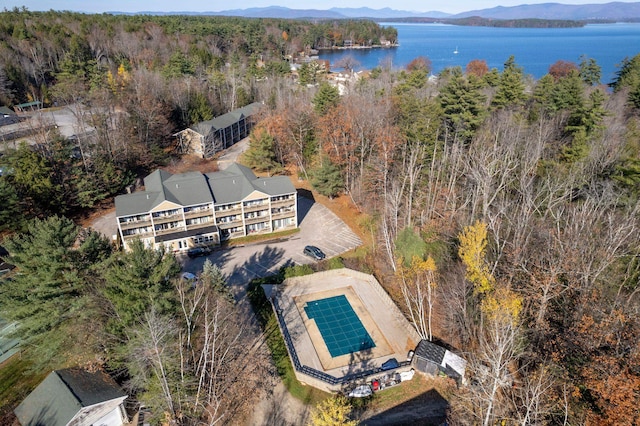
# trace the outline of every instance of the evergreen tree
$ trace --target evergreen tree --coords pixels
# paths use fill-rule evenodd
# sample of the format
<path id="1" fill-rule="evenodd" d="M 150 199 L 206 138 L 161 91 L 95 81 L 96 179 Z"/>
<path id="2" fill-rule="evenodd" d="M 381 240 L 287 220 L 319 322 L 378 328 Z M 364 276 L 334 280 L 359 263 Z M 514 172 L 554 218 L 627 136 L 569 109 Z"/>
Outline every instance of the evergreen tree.
<path id="1" fill-rule="evenodd" d="M 321 83 L 319 88 L 313 99 L 314 108 L 316 112 L 320 115 L 324 115 L 332 108 L 338 105 L 340 98 L 339 92 L 337 87 L 332 86 L 325 82 Z"/>
<path id="2" fill-rule="evenodd" d="M 626 139 L 625 148 L 622 157 L 617 165 L 613 179 L 622 185 L 627 187 L 634 192 L 636 196 L 640 195 L 640 130 L 638 124 L 638 120 L 630 120 L 625 138 Z"/>
<path id="3" fill-rule="evenodd" d="M 409 267 L 411 264 L 413 259 L 416 258 L 423 260 L 426 254 L 426 244 L 419 234 L 415 232 L 412 228 L 406 227 L 399 232 L 397 236 L 395 245 L 396 249 L 396 256 L 402 259 L 404 266 Z"/>
<path id="4" fill-rule="evenodd" d="M 228 301 L 233 302 L 233 295 L 227 285 L 227 281 L 222 271 L 218 266 L 213 264 L 209 259 L 206 259 L 203 265 L 202 272 L 199 277 L 199 284 L 209 286 L 218 293 L 224 296 Z"/>
<path id="5" fill-rule="evenodd" d="M 105 283 L 102 293 L 111 303 L 115 315 L 109 321 L 110 330 L 118 334 L 126 334 L 126 329 L 139 322 L 143 315 L 153 307 L 160 314 L 170 311 L 174 300 L 173 289 L 170 280 L 180 271 L 180 267 L 173 255 L 162 250 L 147 249 L 141 241 L 137 240 L 130 243 L 130 251 L 125 253 L 116 253 L 108 262 L 103 272 Z"/>
<path id="6" fill-rule="evenodd" d="M 249 167 L 261 171 L 266 171 L 273 173 L 280 171 L 282 169 L 282 165 L 278 162 L 274 147 L 275 143 L 274 138 L 262 127 L 255 127 L 250 135 L 249 149 L 244 153 L 243 157 Z"/>
<path id="7" fill-rule="evenodd" d="M 28 231 L 8 237 L 3 243 L 10 255 L 7 261 L 17 266 L 11 281 L 0 283 L 0 317 L 19 322 L 19 333 L 22 338 L 44 348 L 68 321 L 75 320 L 87 306 L 87 291 L 84 276 L 84 264 L 78 261 L 90 252 L 86 246 L 74 250 L 74 245 L 78 239 L 80 228 L 67 218 L 53 216 L 45 220 L 35 219 L 29 224 Z M 91 257 L 92 261 L 99 260 L 102 254 L 94 251 Z"/>
<path id="8" fill-rule="evenodd" d="M 24 219 L 24 215 L 20 203 L 20 199 L 14 187 L 9 183 L 7 179 L 0 175 L 0 200 L 3 200 L 0 204 L 0 233 L 4 231 L 15 231 L 19 230 Z"/>
<path id="9" fill-rule="evenodd" d="M 555 82 L 554 78 L 551 75 L 547 74 L 537 81 L 533 91 L 533 105 L 531 111 L 531 122 L 543 115 L 551 115 L 555 110 L 554 102 Z"/>
<path id="10" fill-rule="evenodd" d="M 338 195 L 341 190 L 344 189 L 344 180 L 342 176 L 340 168 L 329 160 L 328 158 L 323 158 L 321 166 L 312 173 L 311 183 L 316 190 L 321 194 L 330 197 Z"/>
<path id="11" fill-rule="evenodd" d="M 504 65 L 504 69 L 500 77 L 499 83 L 497 87 L 497 91 L 492 101 L 492 106 L 498 109 L 516 107 L 522 105 L 526 99 L 526 95 L 524 92 L 525 87 L 523 79 L 523 70 L 515 62 L 514 56 L 510 56 Z"/>
<path id="12" fill-rule="evenodd" d="M 53 182 L 53 171 L 50 165 L 43 156 L 38 153 L 24 143 L 21 144 L 17 150 L 9 154 L 6 163 L 11 172 L 7 175 L 7 179 L 34 214 L 41 214 L 47 212 L 56 211 L 56 208 L 59 204 L 60 188 Z"/>
<path id="13" fill-rule="evenodd" d="M 209 120 L 213 118 L 213 112 L 210 106 L 206 97 L 202 93 L 198 92 L 193 92 L 189 100 L 187 116 L 188 117 L 189 125 L 192 125 L 204 121 Z"/>
<path id="14" fill-rule="evenodd" d="M 580 76 L 584 83 L 590 86 L 596 85 L 600 84 L 601 76 L 601 67 L 597 64 L 596 60 L 592 58 L 588 58 L 584 55 L 580 57 L 579 72 Z"/>
<path id="15" fill-rule="evenodd" d="M 482 123 L 487 113 L 485 105 L 486 97 L 482 94 L 480 84 L 475 80 L 469 80 L 464 77 L 460 68 L 453 71 L 448 83 L 444 86 L 440 92 L 439 97 L 440 104 L 442 108 L 445 122 L 452 133 L 456 134 L 464 140 L 469 140 L 474 135 L 476 130 Z"/>
<path id="16" fill-rule="evenodd" d="M 556 88 L 553 92 L 553 106 L 556 111 L 560 110 L 575 111 L 583 107 L 584 101 L 584 86 L 582 81 L 578 72 L 574 71 L 567 76 L 557 81 Z"/>
<path id="17" fill-rule="evenodd" d="M 195 68 L 191 60 L 185 55 L 181 51 L 176 51 L 171 57 L 168 62 L 165 66 L 163 70 L 163 74 L 168 78 L 174 78 L 181 77 L 185 75 L 193 75 L 195 72 Z"/>
<path id="18" fill-rule="evenodd" d="M 640 54 L 639 54 L 630 59 L 625 57 L 619 69 L 616 73 L 616 77 L 611 85 L 615 93 L 626 87 L 634 88 L 640 85 Z"/>
<path id="19" fill-rule="evenodd" d="M 628 102 L 630 106 L 636 109 L 640 109 L 640 54 L 639 54 L 630 59 L 626 58 L 625 59 L 618 72 L 615 80 L 611 85 L 616 93 L 624 88 L 628 88 Z"/>

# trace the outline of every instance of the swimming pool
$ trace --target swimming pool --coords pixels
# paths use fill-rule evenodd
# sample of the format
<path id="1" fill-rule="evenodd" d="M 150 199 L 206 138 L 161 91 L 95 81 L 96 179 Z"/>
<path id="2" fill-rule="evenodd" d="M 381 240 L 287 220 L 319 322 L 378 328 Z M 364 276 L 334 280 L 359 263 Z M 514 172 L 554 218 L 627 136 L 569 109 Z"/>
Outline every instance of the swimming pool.
<path id="1" fill-rule="evenodd" d="M 317 326 L 331 356 L 336 357 L 351 353 L 373 348 L 376 346 L 374 342 L 353 309 L 345 295 L 339 295 L 332 297 L 311 301 L 304 306 L 304 310 L 309 319 L 314 319 Z"/>

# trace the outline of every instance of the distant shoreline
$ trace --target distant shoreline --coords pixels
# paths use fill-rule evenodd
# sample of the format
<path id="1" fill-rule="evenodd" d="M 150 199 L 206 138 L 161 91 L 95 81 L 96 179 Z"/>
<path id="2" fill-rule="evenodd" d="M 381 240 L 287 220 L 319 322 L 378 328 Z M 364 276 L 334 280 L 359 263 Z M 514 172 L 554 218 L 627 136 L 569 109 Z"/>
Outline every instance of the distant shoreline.
<path id="1" fill-rule="evenodd" d="M 474 16 L 474 17 L 450 19 L 446 18 L 412 17 L 402 18 L 376 19 L 376 22 L 392 23 L 443 24 L 462 26 L 512 28 L 578 28 L 583 27 L 588 23 L 612 23 L 612 21 L 600 20 L 587 21 L 583 20 L 565 20 L 543 19 L 532 18 L 522 19 L 501 19 L 485 18 Z"/>
<path id="2" fill-rule="evenodd" d="M 383 48 L 381 49 L 394 48 L 401 46 L 398 42 L 393 44 L 385 45 L 380 45 L 362 46 L 358 45 L 352 46 L 344 46 L 322 47 L 317 47 L 314 49 L 320 51 L 345 50 L 355 50 L 368 49 L 372 49 Z"/>

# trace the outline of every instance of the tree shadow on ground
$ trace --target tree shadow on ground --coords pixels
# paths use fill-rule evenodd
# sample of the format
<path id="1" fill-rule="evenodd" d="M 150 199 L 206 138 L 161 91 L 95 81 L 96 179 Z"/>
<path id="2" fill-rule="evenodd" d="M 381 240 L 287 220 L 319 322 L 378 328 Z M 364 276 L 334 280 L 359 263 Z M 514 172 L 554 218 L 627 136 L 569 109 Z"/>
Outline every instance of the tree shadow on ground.
<path id="1" fill-rule="evenodd" d="M 202 272 L 204 263 L 208 259 L 222 270 L 231 256 L 231 252 L 227 249 L 214 249 L 213 253 L 209 255 L 193 258 L 189 258 L 186 254 L 182 253 L 175 257 L 182 268 L 182 272 L 190 272 L 197 275 Z"/>
<path id="2" fill-rule="evenodd" d="M 283 392 L 288 392 L 280 387 L 276 387 L 269 397 L 269 405 L 264 414 L 264 419 L 258 426 L 269 426 L 273 425 L 284 426 L 293 426 L 297 425 L 308 424 L 310 414 L 310 410 L 308 406 L 305 407 L 304 411 L 297 413 L 295 420 L 292 419 L 291 407 L 288 406 L 287 401 L 293 398 L 289 395 L 283 395 Z"/>
<path id="3" fill-rule="evenodd" d="M 366 426 L 396 426 L 405 425 L 432 426 L 440 425 L 446 422 L 447 412 L 449 408 L 449 402 L 434 389 L 430 390 L 396 406 L 375 414 L 361 421 L 359 425 Z"/>
<path id="4" fill-rule="evenodd" d="M 263 250 L 256 252 L 248 258 L 241 264 L 235 267 L 227 276 L 227 282 L 232 288 L 237 301 L 246 295 L 248 283 L 253 279 L 263 277 L 277 273 L 277 270 L 273 270 L 274 265 L 278 265 L 283 260 L 285 253 L 283 249 L 267 245 Z M 292 261 L 288 260 L 285 264 L 286 267 Z"/>

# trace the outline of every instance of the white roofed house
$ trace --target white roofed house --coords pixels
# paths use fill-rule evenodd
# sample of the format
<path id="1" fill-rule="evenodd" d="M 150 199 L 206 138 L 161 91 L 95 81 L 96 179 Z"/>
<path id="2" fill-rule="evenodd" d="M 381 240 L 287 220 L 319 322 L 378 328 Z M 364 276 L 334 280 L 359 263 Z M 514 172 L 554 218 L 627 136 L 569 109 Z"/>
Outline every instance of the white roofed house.
<path id="1" fill-rule="evenodd" d="M 144 179 L 145 191 L 117 196 L 115 200 L 119 235 L 126 251 L 133 239 L 139 239 L 148 247 L 158 248 L 163 247 L 171 251 L 185 251 L 192 247 L 218 244 L 224 240 L 256 233 L 267 233 L 297 228 L 297 198 L 295 188 L 287 176 L 259 178 L 247 167 L 234 163 L 223 171 L 209 173 L 191 172 L 174 175 L 162 170 L 156 170 Z"/>
<path id="2" fill-rule="evenodd" d="M 250 131 L 254 124 L 255 115 L 261 107 L 262 103 L 253 103 L 246 106 L 239 108 L 210 120 L 197 123 L 190 127 L 175 134 L 178 140 L 178 148 L 181 153 L 188 153 L 195 154 L 204 158 L 210 158 L 218 152 L 231 146 L 243 139 L 249 136 Z"/>

